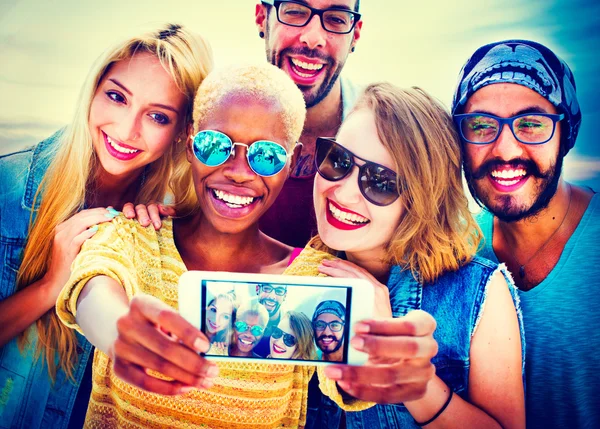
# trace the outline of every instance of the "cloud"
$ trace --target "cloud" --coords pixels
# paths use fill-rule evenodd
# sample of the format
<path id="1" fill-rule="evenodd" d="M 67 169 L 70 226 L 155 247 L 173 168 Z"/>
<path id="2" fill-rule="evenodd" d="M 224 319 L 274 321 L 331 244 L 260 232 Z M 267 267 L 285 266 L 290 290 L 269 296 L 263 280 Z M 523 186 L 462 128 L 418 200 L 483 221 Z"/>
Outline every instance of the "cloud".
<path id="1" fill-rule="evenodd" d="M 57 130 L 64 126 L 64 124 L 48 121 L 41 120 L 36 118 L 23 118 L 15 120 L 8 120 L 5 118 L 0 118 L 0 155 L 18 151 L 35 144 L 54 133 Z"/>

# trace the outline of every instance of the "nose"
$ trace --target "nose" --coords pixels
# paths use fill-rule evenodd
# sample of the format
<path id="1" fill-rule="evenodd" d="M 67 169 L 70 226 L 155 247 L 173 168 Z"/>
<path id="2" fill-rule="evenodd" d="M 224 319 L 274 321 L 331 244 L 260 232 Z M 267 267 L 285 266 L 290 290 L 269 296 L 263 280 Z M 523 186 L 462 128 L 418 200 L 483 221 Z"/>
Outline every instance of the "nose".
<path id="1" fill-rule="evenodd" d="M 354 166 L 351 173 L 343 179 L 337 182 L 337 186 L 335 189 L 334 194 L 337 202 L 343 205 L 347 205 L 359 203 L 362 196 L 358 187 L 358 181 L 359 167 Z"/>
<path id="2" fill-rule="evenodd" d="M 300 42 L 304 43 L 309 49 L 314 49 L 318 47 L 324 48 L 326 41 L 326 30 L 322 27 L 321 22 L 319 16 L 315 14 L 307 24 L 303 27 L 301 27 L 301 31 Z"/>
<path id="3" fill-rule="evenodd" d="M 224 165 L 224 171 L 223 173 L 226 178 L 237 183 L 242 183 L 250 181 L 254 179 L 256 175 L 249 165 L 246 157 L 247 147 L 243 147 L 243 145 L 235 145 L 233 151 L 234 151 Z"/>
<path id="4" fill-rule="evenodd" d="M 523 146 L 514 136 L 508 124 L 504 124 L 496 141 L 492 143 L 492 155 L 497 158 L 508 161 L 521 157 L 523 153 Z"/>
<path id="5" fill-rule="evenodd" d="M 138 139 L 140 135 L 140 117 L 136 111 L 130 109 L 126 110 L 116 127 L 117 136 L 114 136 L 124 143 L 130 141 L 134 141 Z"/>

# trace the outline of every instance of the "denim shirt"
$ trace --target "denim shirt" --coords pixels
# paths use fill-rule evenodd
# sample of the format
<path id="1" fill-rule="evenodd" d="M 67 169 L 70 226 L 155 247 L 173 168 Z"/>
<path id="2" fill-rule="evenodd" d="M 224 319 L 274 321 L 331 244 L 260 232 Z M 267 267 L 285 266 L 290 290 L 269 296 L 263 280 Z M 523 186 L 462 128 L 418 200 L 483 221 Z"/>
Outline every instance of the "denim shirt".
<path id="1" fill-rule="evenodd" d="M 53 386 L 46 368 L 41 359 L 35 360 L 36 336 L 32 335 L 32 344 L 21 353 L 15 338 L 0 349 L 0 428 L 21 428 L 25 429 L 50 428 L 67 428 L 79 386 L 90 354 L 91 344 L 78 334 L 78 361 L 74 371 L 75 383 L 66 377 L 62 369 L 57 371 L 56 381 Z M 35 216 L 40 201 L 33 209 L 33 198 L 49 164 L 48 152 L 58 140 L 60 131 L 32 148 L 0 157 L 0 259 L 2 266 L 0 289 L 0 300 L 3 300 L 16 292 L 16 279 L 27 240 L 31 213 Z"/>
<path id="2" fill-rule="evenodd" d="M 407 270 L 403 271 L 399 266 L 392 267 L 388 283 L 393 317 L 402 317 L 412 310 L 421 309 L 429 313 L 436 319 L 437 325 L 434 337 L 439 347 L 438 354 L 431 360 L 436 368 L 436 373 L 455 393 L 468 400 L 469 361 L 471 340 L 481 315 L 481 311 L 487 292 L 487 286 L 491 277 L 499 268 L 498 264 L 476 256 L 471 262 L 461 267 L 458 271 L 446 273 L 433 284 L 422 287 Z M 348 429 L 361 428 L 370 429 L 383 428 L 420 428 L 402 403 L 389 405 L 377 405 L 362 412 L 346 412 L 346 424 Z M 330 399 L 324 396 L 321 400 L 322 411 L 321 427 L 338 427 L 342 411 Z M 520 306 L 512 280 L 503 268 L 517 312 L 519 323 L 523 357 L 525 347 Z"/>

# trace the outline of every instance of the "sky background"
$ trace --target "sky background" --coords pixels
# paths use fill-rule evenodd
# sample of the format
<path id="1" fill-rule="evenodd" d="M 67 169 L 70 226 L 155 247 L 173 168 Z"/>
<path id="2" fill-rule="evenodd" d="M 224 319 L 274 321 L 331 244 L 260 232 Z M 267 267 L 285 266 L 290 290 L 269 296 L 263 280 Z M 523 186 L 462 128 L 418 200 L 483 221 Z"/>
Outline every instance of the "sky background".
<path id="1" fill-rule="evenodd" d="M 350 55 L 343 73 L 357 83 L 385 80 L 401 86 L 420 86 L 449 106 L 460 67 L 477 47 L 490 42 L 510 38 L 532 39 L 547 45 L 570 65 L 575 76 L 583 120 L 577 144 L 565 160 L 565 175 L 568 180 L 600 190 L 600 150 L 594 132 L 596 124 L 600 124 L 600 1 L 572 0 L 551 1 L 545 0 L 442 1 L 362 0 L 363 32 L 355 53 Z M 70 121 L 80 88 L 94 59 L 112 43 L 130 35 L 154 28 L 167 21 L 183 24 L 200 33 L 211 42 L 217 65 L 265 59 L 264 45 L 254 24 L 255 0 L 208 1 L 204 0 L 185 1 L 49 0 L 0 0 L 0 154 L 7 153 L 36 143 Z"/>

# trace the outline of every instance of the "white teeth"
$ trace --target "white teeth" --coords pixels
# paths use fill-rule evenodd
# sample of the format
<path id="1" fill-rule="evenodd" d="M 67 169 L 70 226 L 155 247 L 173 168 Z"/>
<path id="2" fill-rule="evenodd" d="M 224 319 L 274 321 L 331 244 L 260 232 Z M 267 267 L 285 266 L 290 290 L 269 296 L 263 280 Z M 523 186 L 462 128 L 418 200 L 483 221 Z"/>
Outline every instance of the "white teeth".
<path id="1" fill-rule="evenodd" d="M 242 338 L 239 338 L 239 341 L 244 344 L 246 345 L 250 345 L 254 342 L 246 340 Z"/>
<path id="2" fill-rule="evenodd" d="M 518 180 L 508 180 L 510 181 L 502 180 L 497 180 L 497 181 L 500 185 L 507 186 L 511 186 L 519 182 L 520 179 L 516 179 Z"/>
<path id="3" fill-rule="evenodd" d="M 294 58 L 291 58 L 292 63 L 296 66 L 306 70 L 313 70 L 317 71 L 322 69 L 324 65 L 325 64 L 315 63 L 310 63 L 304 62 Z M 310 74 L 304 77 L 309 77 L 313 75 Z"/>
<path id="4" fill-rule="evenodd" d="M 344 223 L 352 225 L 359 224 L 364 224 L 370 221 L 366 218 L 356 214 L 346 212 L 338 209 L 331 203 L 329 203 L 329 208 L 334 218 Z"/>
<path id="5" fill-rule="evenodd" d="M 111 147 L 112 147 L 117 151 L 121 153 L 130 154 L 139 152 L 140 150 L 126 148 L 119 145 L 115 142 L 107 135 L 106 136 L 107 140 Z"/>
<path id="6" fill-rule="evenodd" d="M 520 178 L 526 175 L 526 171 L 523 169 L 518 169 L 516 170 L 495 170 L 491 172 L 492 177 L 497 178 L 507 179 L 511 179 Z"/>
<path id="7" fill-rule="evenodd" d="M 254 201 L 254 197 L 248 197 L 231 194 L 225 192 L 220 190 L 213 189 L 213 192 L 217 199 L 224 201 L 229 207 L 234 208 L 238 208 L 249 205 Z"/>

